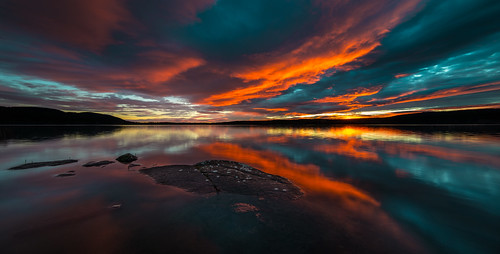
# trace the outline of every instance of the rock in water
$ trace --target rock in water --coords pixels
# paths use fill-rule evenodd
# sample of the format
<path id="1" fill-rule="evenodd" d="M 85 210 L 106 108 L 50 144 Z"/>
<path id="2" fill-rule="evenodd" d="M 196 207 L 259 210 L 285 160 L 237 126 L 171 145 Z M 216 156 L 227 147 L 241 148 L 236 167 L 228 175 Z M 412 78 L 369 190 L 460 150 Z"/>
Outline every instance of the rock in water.
<path id="1" fill-rule="evenodd" d="M 116 163 L 113 161 L 104 160 L 102 161 L 98 161 L 96 162 L 92 161 L 82 165 L 84 167 L 96 167 L 106 165 L 113 163 Z"/>
<path id="2" fill-rule="evenodd" d="M 57 166 L 72 163 L 78 162 L 78 160 L 74 160 L 70 159 L 68 160 L 60 160 L 54 161 L 36 162 L 28 163 L 20 165 L 15 167 L 9 168 L 11 170 L 16 170 L 34 168 L 48 166 Z"/>
<path id="3" fill-rule="evenodd" d="M 75 171 L 71 170 L 69 171 L 68 171 L 64 173 L 61 173 L 54 176 L 56 177 L 62 177 L 75 176 L 75 174 L 76 176 Z"/>
<path id="4" fill-rule="evenodd" d="M 137 156 L 134 155 L 130 153 L 127 153 L 122 155 L 115 159 L 118 161 L 122 163 L 129 163 L 134 161 L 138 159 Z"/>
<path id="5" fill-rule="evenodd" d="M 287 199 L 297 199 L 303 195 L 302 190 L 287 179 L 280 176 L 268 174 L 252 167 L 238 162 L 218 160 L 211 160 L 198 163 L 194 165 L 176 165 L 164 166 L 142 169 L 141 172 L 152 177 L 158 183 L 180 187 L 188 191 L 202 194 L 221 193 L 231 193 L 245 195 L 252 195 L 266 198 Z"/>

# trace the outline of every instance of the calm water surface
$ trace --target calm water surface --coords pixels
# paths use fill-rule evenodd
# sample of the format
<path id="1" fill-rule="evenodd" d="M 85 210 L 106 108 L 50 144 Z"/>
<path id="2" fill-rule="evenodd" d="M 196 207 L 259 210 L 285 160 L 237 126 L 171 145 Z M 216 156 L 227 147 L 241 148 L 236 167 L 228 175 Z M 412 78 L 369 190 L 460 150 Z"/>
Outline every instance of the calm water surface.
<path id="1" fill-rule="evenodd" d="M 435 130 L 419 127 L 410 128 L 346 126 L 321 128 L 194 126 L 131 126 L 127 127 L 0 127 L 0 247 L 3 253 L 55 253 L 59 252 L 92 253 L 202 252 L 207 253 L 225 252 L 308 253 L 313 252 L 426 253 L 498 253 L 500 246 L 500 129 L 493 127 L 486 131 L 476 131 L 474 126 L 456 132 L 443 127 Z M 306 192 L 306 197 L 294 202 L 270 201 L 248 196 L 225 194 L 206 197 L 187 192 L 175 187 L 155 184 L 152 179 L 140 173 L 140 168 L 171 164 L 193 164 L 210 158 L 239 161 L 267 172 L 288 178 Z M 128 152 L 137 154 L 139 167 L 130 168 L 118 162 L 102 168 L 85 168 L 80 165 L 90 161 L 111 159 Z M 18 170 L 6 169 L 26 162 L 68 159 L 79 159 L 78 163 L 61 166 Z M 53 175 L 75 169 L 76 176 L 61 178 Z M 120 208 L 110 208 L 116 204 L 121 204 Z"/>

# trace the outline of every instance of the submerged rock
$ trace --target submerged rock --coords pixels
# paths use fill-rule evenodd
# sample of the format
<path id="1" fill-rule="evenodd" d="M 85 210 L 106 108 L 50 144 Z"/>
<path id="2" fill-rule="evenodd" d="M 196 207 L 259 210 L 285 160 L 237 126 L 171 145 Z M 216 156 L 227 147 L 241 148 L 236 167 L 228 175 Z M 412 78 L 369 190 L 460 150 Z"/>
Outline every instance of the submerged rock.
<path id="1" fill-rule="evenodd" d="M 255 206 L 251 204 L 245 203 L 236 203 L 234 204 L 233 205 L 233 210 L 238 213 L 241 213 L 256 212 L 260 210 Z"/>
<path id="2" fill-rule="evenodd" d="M 115 204 L 110 204 L 112 205 L 108 206 L 108 208 L 113 209 L 118 209 L 122 207 L 122 204 L 120 203 L 113 203 Z"/>
<path id="3" fill-rule="evenodd" d="M 92 161 L 82 165 L 84 167 L 95 167 L 111 164 L 116 162 L 113 161 L 104 160 L 102 161 L 98 161 L 96 162 Z"/>
<path id="4" fill-rule="evenodd" d="M 191 192 L 202 194 L 223 193 L 231 193 L 245 195 L 252 195 L 266 198 L 289 199 L 297 199 L 303 195 L 302 190 L 287 179 L 280 176 L 268 174 L 252 167 L 238 162 L 218 160 L 211 160 L 191 165 L 178 165 L 164 166 L 142 169 L 141 172 L 152 177 L 159 183 L 179 187 Z"/>
<path id="5" fill-rule="evenodd" d="M 75 171 L 71 170 L 69 171 L 68 171 L 64 173 L 61 173 L 54 176 L 56 177 L 67 177 L 76 175 Z"/>
<path id="6" fill-rule="evenodd" d="M 134 161 L 138 159 L 138 157 L 130 153 L 127 153 L 122 155 L 115 159 L 118 161 L 122 163 L 129 163 Z"/>
<path id="7" fill-rule="evenodd" d="M 131 168 L 137 167 L 142 165 L 140 164 L 136 164 L 132 163 L 128 165 L 128 170 L 132 170 L 130 171 L 135 170 Z"/>
<path id="8" fill-rule="evenodd" d="M 55 161 L 37 162 L 27 163 L 17 166 L 8 169 L 11 170 L 16 170 L 34 168 L 48 166 L 56 166 L 73 163 L 78 162 L 78 160 L 74 160 L 71 159 L 67 160 L 59 160 Z"/>

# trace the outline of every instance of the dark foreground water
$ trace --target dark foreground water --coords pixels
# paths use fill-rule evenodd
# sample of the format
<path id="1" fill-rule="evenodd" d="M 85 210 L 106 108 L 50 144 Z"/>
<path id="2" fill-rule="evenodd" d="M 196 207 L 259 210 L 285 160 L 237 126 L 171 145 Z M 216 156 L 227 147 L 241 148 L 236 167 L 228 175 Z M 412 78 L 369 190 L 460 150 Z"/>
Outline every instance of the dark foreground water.
<path id="1" fill-rule="evenodd" d="M 453 128 L 445 127 L 373 127 L 349 126 L 316 128 L 193 126 L 142 126 L 138 127 L 0 127 L 0 252 L 5 253 L 310 253 L 495 253 L 500 249 L 500 132 L 498 126 Z M 268 200 L 257 197 L 226 194 L 211 196 L 200 196 L 175 187 L 155 184 L 153 180 L 140 173 L 140 168 L 170 164 L 191 164 L 209 159 L 233 160 L 248 164 L 269 173 L 286 177 L 307 192 L 304 198 L 291 202 Z M 87 168 L 80 166 L 89 161 L 112 159 L 126 152 L 138 154 L 140 166 L 131 168 L 118 162 L 105 167 Z M 78 163 L 61 166 L 36 168 L 16 171 L 6 169 L 26 162 L 68 159 L 79 159 Z M 75 169 L 76 176 L 60 178 L 53 175 Z"/>

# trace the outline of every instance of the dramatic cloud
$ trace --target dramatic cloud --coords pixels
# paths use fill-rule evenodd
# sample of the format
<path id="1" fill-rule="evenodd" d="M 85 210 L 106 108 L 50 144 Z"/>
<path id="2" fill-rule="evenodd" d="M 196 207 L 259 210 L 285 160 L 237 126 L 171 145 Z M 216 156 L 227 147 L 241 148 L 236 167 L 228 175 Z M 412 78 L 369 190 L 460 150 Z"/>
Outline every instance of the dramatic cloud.
<path id="1" fill-rule="evenodd" d="M 274 97 L 295 84 L 313 84 L 318 81 L 322 75 L 333 68 L 341 68 L 367 54 L 379 45 L 379 39 L 399 22 L 410 11 L 415 8 L 417 1 L 407 1 L 400 4 L 388 4 L 388 2 L 359 1 L 354 5 L 347 2 L 323 1 L 317 1 L 318 7 L 323 11 L 315 27 L 319 32 L 312 34 L 296 47 L 283 49 L 250 56 L 252 65 L 230 75 L 241 79 L 245 82 L 254 81 L 261 81 L 256 85 L 237 89 L 207 98 L 202 102 L 217 106 L 233 105 L 249 99 Z"/>
<path id="2" fill-rule="evenodd" d="M 47 1 L 23 0 L 8 0 L 0 2 L 0 104 L 4 106 L 31 105 L 78 111 L 88 110 L 113 114 L 127 119 L 141 121 L 215 121 L 309 117 L 351 117 L 381 114 L 389 115 L 409 111 L 446 108 L 491 107 L 500 105 L 500 28 L 500 2 L 491 0 L 398 1 L 288 0 L 265 1 L 225 0 L 166 1 L 112 0 L 51 0 Z"/>

